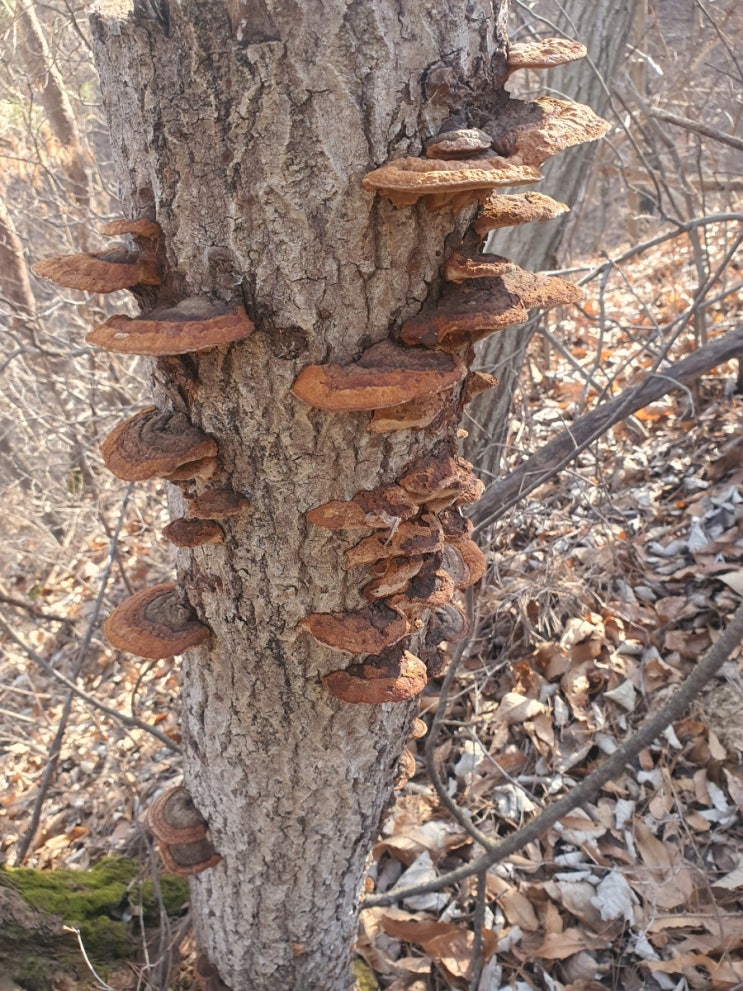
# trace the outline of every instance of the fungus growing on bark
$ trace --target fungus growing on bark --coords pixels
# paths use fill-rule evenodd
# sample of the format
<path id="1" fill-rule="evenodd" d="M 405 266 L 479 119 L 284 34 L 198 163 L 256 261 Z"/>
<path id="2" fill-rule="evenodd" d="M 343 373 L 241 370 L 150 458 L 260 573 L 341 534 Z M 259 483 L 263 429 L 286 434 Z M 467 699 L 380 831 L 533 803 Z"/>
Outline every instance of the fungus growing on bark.
<path id="1" fill-rule="evenodd" d="M 420 570 L 424 562 L 424 558 L 418 555 L 413 557 L 395 557 L 377 562 L 370 570 L 374 578 L 363 589 L 364 596 L 373 601 L 386 598 L 392 595 L 402 593 L 410 581 Z"/>
<path id="2" fill-rule="evenodd" d="M 486 566 L 486 561 L 483 553 L 474 541 L 468 538 L 456 542 L 446 543 L 444 547 L 442 566 L 451 577 L 456 588 L 460 590 L 466 589 L 477 582 L 483 576 Z"/>
<path id="3" fill-rule="evenodd" d="M 462 380 L 466 374 L 466 367 L 454 357 L 420 350 L 412 351 L 397 346 L 389 339 L 370 347 L 356 362 L 343 366 L 337 364 L 309 365 L 302 370 L 292 386 L 292 392 L 299 398 L 315 407 L 331 411 L 362 411 L 387 407 L 443 390 Z"/>
<path id="4" fill-rule="evenodd" d="M 128 481 L 138 481 L 150 478 L 169 476 L 182 466 L 188 464 L 196 464 L 203 459 L 216 457 L 218 449 L 217 442 L 198 428 L 192 425 L 184 413 L 172 411 L 160 411 L 153 405 L 118 425 L 103 442 L 102 453 L 105 464 L 118 477 Z"/>
<path id="5" fill-rule="evenodd" d="M 372 416 L 368 425 L 368 431 L 375 433 L 383 433 L 406 429 L 423 429 L 428 426 L 445 411 L 452 408 L 452 397 L 447 391 L 423 397 L 395 406 L 375 411 Z"/>
<path id="6" fill-rule="evenodd" d="M 182 786 L 176 786 L 161 793 L 150 806 L 147 812 L 147 824 L 149 829 L 158 840 L 167 844 L 175 843 L 180 844 L 195 842 L 205 838 L 207 834 L 207 823 L 196 808 L 188 791 Z"/>
<path id="7" fill-rule="evenodd" d="M 202 953 L 197 958 L 194 967 L 195 975 L 202 987 L 203 991 L 231 991 L 231 989 L 222 981 L 216 968 L 209 960 L 206 954 Z"/>
<path id="8" fill-rule="evenodd" d="M 364 538 L 345 553 L 346 566 L 350 568 L 368 565 L 394 557 L 415 557 L 440 551 L 443 546 L 443 534 L 439 527 L 423 521 L 407 521 L 401 523 L 388 535 L 381 533 Z"/>
<path id="9" fill-rule="evenodd" d="M 456 642 L 466 637 L 470 631 L 470 621 L 464 612 L 454 603 L 449 602 L 433 610 L 425 638 L 426 645 L 433 647 L 445 642 Z"/>
<path id="10" fill-rule="evenodd" d="M 442 205 L 458 193 L 487 191 L 502 186 L 521 185 L 535 183 L 541 180 L 542 176 L 538 169 L 531 166 L 512 162 L 505 158 L 494 156 L 477 158 L 451 160 L 407 157 L 394 160 L 366 175 L 362 181 L 363 188 L 386 196 L 396 205 L 412 205 L 422 196 L 437 196 L 436 206 Z"/>
<path id="11" fill-rule="evenodd" d="M 466 129 L 454 129 L 439 133 L 426 147 L 426 155 L 429 159 L 440 160 L 460 159 L 490 150 L 492 143 L 492 138 L 485 132 L 476 128 L 468 128 Z"/>
<path id="12" fill-rule="evenodd" d="M 106 223 L 101 229 L 101 233 L 105 236 L 120 236 L 129 235 L 154 241 L 162 235 L 162 229 L 157 222 L 144 219 L 131 219 L 121 218 Z"/>
<path id="13" fill-rule="evenodd" d="M 508 49 L 508 76 L 520 69 L 548 69 L 580 59 L 587 55 L 587 49 L 585 45 L 576 41 L 562 37 L 551 37 L 532 42 L 511 44 Z"/>
<path id="14" fill-rule="evenodd" d="M 179 654 L 188 649 L 204 642 L 210 635 L 210 629 L 195 618 L 191 607 L 184 604 L 174 583 L 163 583 L 140 591 L 123 601 L 112 613 L 104 625 L 104 631 L 111 644 L 121 650 L 150 659 L 159 659 Z"/>
<path id="15" fill-rule="evenodd" d="M 211 519 L 194 519 L 180 518 L 173 521 L 164 527 L 162 534 L 169 541 L 179 547 L 193 547 L 202 545 L 223 543 L 225 539 L 224 531 L 216 521 Z"/>
<path id="16" fill-rule="evenodd" d="M 485 237 L 492 230 L 534 222 L 544 222 L 555 218 L 569 211 L 568 206 L 544 194 L 532 190 L 519 194 L 502 194 L 492 193 L 486 199 L 481 212 L 472 225 L 475 233 L 481 237 Z"/>
<path id="17" fill-rule="evenodd" d="M 114 316 L 88 334 L 85 340 L 113 352 L 156 356 L 173 355 L 204 351 L 246 338 L 254 332 L 254 326 L 241 306 L 233 307 L 198 297 L 190 297 L 179 302 L 176 306 L 154 310 L 144 317 Z"/>
<path id="18" fill-rule="evenodd" d="M 375 705 L 409 700 L 422 692 L 427 682 L 427 669 L 420 659 L 406 650 L 395 649 L 382 652 L 344 670 L 334 671 L 322 679 L 326 690 L 338 700 L 349 703 Z"/>
<path id="19" fill-rule="evenodd" d="M 398 610 L 412 621 L 419 619 L 427 611 L 449 603 L 455 592 L 455 587 L 450 575 L 440 566 L 441 554 L 426 559 L 420 570 L 408 583 L 403 593 L 393 596 L 389 600 L 390 607 Z"/>
<path id="20" fill-rule="evenodd" d="M 206 491 L 188 502 L 187 513 L 189 517 L 199 520 L 212 520 L 233 517 L 244 513 L 250 506 L 249 500 L 230 489 L 215 489 Z"/>
<path id="21" fill-rule="evenodd" d="M 527 272 L 515 265 L 508 267 L 504 265 L 498 275 L 492 277 L 470 278 L 460 284 L 451 283 L 446 287 L 433 312 L 423 312 L 403 323 L 400 332 L 400 340 L 407 345 L 423 345 L 427 347 L 456 349 L 512 325 L 524 322 L 528 319 L 528 308 L 546 309 L 579 300 L 584 296 L 580 288 L 561 279 Z"/>
<path id="22" fill-rule="evenodd" d="M 463 393 L 463 400 L 465 405 L 483 392 L 490 390 L 498 385 L 498 380 L 490 374 L 478 371 L 474 371 L 469 373 L 465 381 Z"/>
<path id="23" fill-rule="evenodd" d="M 393 789 L 398 790 L 404 787 L 411 778 L 413 778 L 416 772 L 416 760 L 414 754 L 407 747 L 403 749 L 398 762 L 398 771 L 397 776 L 393 784 Z"/>
<path id="24" fill-rule="evenodd" d="M 468 257 L 455 253 L 448 258 L 444 265 L 444 278 L 448 281 L 454 283 L 464 282 L 469 279 L 495 277 L 518 268 L 516 264 L 507 258 L 493 254 L 480 254 Z"/>
<path id="25" fill-rule="evenodd" d="M 306 513 L 307 520 L 314 525 L 332 530 L 339 529 L 379 529 L 388 528 L 417 514 L 419 507 L 399 485 L 389 485 L 359 492 L 349 501 L 334 500 L 315 507 Z"/>
<path id="26" fill-rule="evenodd" d="M 601 138 L 610 129 L 611 124 L 599 117 L 586 105 L 545 96 L 528 103 L 516 100 L 510 101 L 503 113 L 497 117 L 496 131 L 493 135 L 493 145 L 497 152 L 515 163 L 536 168 L 550 157 L 569 147 Z"/>
<path id="27" fill-rule="evenodd" d="M 160 855 L 167 870 L 173 874 L 186 877 L 200 873 L 217 865 L 222 859 L 207 838 L 195 842 L 183 844 L 172 844 L 158 843 Z"/>
<path id="28" fill-rule="evenodd" d="M 108 293 L 133 287 L 139 284 L 160 286 L 160 271 L 156 260 L 148 253 L 143 254 L 130 252 L 123 244 L 99 253 L 85 253 L 51 257 L 38 262 L 32 268 L 35 274 L 64 287 L 96 293 Z"/>
<path id="29" fill-rule="evenodd" d="M 417 740 L 425 737 L 428 731 L 428 726 L 422 719 L 416 718 L 413 722 L 410 734 L 411 739 Z"/>
<path id="30" fill-rule="evenodd" d="M 455 499 L 462 489 L 462 481 L 460 459 L 446 455 L 442 457 L 431 456 L 420 459 L 400 478 L 399 485 L 420 505 L 427 505 L 431 500 Z"/>
<path id="31" fill-rule="evenodd" d="M 319 643 L 343 652 L 354 654 L 378 654 L 395 644 L 408 635 L 410 628 L 406 617 L 399 611 L 381 602 L 369 604 L 356 612 L 340 613 L 314 613 L 305 617 L 300 624 Z"/>
<path id="32" fill-rule="evenodd" d="M 199 479 L 203 480 L 211 478 L 217 470 L 219 460 L 215 457 L 205 457 L 193 461 L 189 461 L 163 476 L 165 478 L 170 481 L 175 482 Z"/>

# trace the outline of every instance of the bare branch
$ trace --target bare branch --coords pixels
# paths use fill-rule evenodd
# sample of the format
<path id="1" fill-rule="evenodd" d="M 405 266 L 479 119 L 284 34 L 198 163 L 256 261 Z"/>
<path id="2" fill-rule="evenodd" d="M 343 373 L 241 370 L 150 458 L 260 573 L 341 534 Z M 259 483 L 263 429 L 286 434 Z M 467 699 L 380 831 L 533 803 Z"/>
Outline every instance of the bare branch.
<path id="1" fill-rule="evenodd" d="M 691 702 L 730 656 L 743 638 L 743 602 L 736 610 L 724 632 L 668 701 L 651 717 L 646 720 L 635 734 L 602 764 L 569 792 L 549 806 L 526 825 L 499 842 L 490 850 L 473 861 L 430 882 L 366 898 L 363 907 L 386 906 L 412 896 L 438 891 L 467 878 L 479 874 L 517 852 L 529 843 L 538 839 L 571 811 L 594 800 L 603 786 L 618 775 L 644 748 L 652 743 L 669 725 L 683 714 Z"/>
<path id="2" fill-rule="evenodd" d="M 647 107 L 646 112 L 649 116 L 704 136 L 737 149 L 743 150 L 743 140 L 714 128 L 699 121 L 694 121 L 682 116 L 657 108 Z"/>

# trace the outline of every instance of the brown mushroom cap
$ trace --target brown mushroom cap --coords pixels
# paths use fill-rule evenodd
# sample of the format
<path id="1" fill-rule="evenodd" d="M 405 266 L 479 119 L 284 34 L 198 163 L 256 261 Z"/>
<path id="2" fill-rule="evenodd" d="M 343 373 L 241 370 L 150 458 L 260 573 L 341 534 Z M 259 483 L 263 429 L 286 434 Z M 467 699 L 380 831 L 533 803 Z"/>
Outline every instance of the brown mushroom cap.
<path id="1" fill-rule="evenodd" d="M 449 456 L 435 456 L 431 455 L 418 460 L 399 480 L 400 485 L 420 506 L 432 500 L 447 497 L 456 498 L 462 488 L 460 469 L 457 458 Z"/>
<path id="2" fill-rule="evenodd" d="M 406 346 L 422 344 L 427 347 L 444 347 L 454 349 L 478 340 L 508 326 L 524 322 L 528 319 L 528 308 L 546 309 L 559 305 L 575 302 L 584 296 L 580 288 L 561 279 L 527 272 L 515 265 L 494 277 L 473 278 L 460 284 L 449 283 L 432 314 L 423 312 L 405 322 L 400 329 L 400 339 Z"/>
<path id="3" fill-rule="evenodd" d="M 169 541 L 179 547 L 193 547 L 202 545 L 223 543 L 225 539 L 224 531 L 216 521 L 211 519 L 194 519 L 180 518 L 173 521 L 164 527 L 162 534 Z"/>
<path id="4" fill-rule="evenodd" d="M 174 583 L 164 583 L 140 591 L 123 601 L 112 613 L 104 625 L 105 634 L 113 646 L 141 657 L 157 659 L 179 654 L 188 649 L 204 642 L 210 635 L 209 628 L 194 618 L 193 610 L 182 602 Z"/>
<path id="5" fill-rule="evenodd" d="M 403 639 L 409 632 L 408 621 L 400 612 L 380 602 L 371 604 L 355 612 L 343 613 L 319 613 L 311 614 L 304 618 L 300 625 L 311 634 L 317 642 L 340 651 L 352 654 L 377 654 Z"/>
<path id="6" fill-rule="evenodd" d="M 536 168 L 550 157 L 569 147 L 601 138 L 610 128 L 612 124 L 600 118 L 586 105 L 545 96 L 528 103 L 512 99 L 498 118 L 493 136 L 493 144 L 497 151 L 511 161 Z"/>
<path id="7" fill-rule="evenodd" d="M 413 722 L 410 733 L 410 737 L 415 740 L 425 737 L 428 731 L 428 726 L 422 719 L 416 718 Z"/>
<path id="8" fill-rule="evenodd" d="M 35 274 L 64 287 L 96 293 L 106 293 L 129 288 L 139 284 L 160 285 L 160 274 L 158 265 L 150 256 L 130 252 L 121 244 L 104 252 L 89 254 L 85 253 L 53 257 L 37 262 L 32 268 Z"/>
<path id="9" fill-rule="evenodd" d="M 196 479 L 209 479 L 214 475 L 218 467 L 218 459 L 215 457 L 206 457 L 187 462 L 172 471 L 162 476 L 168 480 L 175 482 Z"/>
<path id="10" fill-rule="evenodd" d="M 406 429 L 423 429 L 429 426 L 443 413 L 447 410 L 456 410 L 453 398 L 446 390 L 436 394 L 426 396 L 395 406 L 374 411 L 367 428 L 370 432 L 383 433 Z"/>
<path id="11" fill-rule="evenodd" d="M 407 521 L 401 523 L 388 534 L 383 532 L 364 538 L 345 553 L 345 565 L 350 568 L 371 564 L 394 557 L 415 557 L 440 551 L 443 545 L 443 536 L 440 528 L 432 523 Z"/>
<path id="12" fill-rule="evenodd" d="M 189 501 L 187 512 L 189 517 L 199 520 L 207 520 L 228 518 L 242 514 L 249 508 L 250 504 L 249 500 L 230 489 L 213 489 L 204 492 L 195 498 Z"/>
<path id="13" fill-rule="evenodd" d="M 159 795 L 150 806 L 147 813 L 147 824 L 149 829 L 158 840 L 167 844 L 181 844 L 195 842 L 205 838 L 207 833 L 207 824 L 195 806 L 191 797 L 185 787 L 177 786 L 167 790 Z"/>
<path id="14" fill-rule="evenodd" d="M 398 763 L 398 774 L 393 786 L 394 789 L 402 788 L 409 780 L 415 776 L 416 770 L 416 760 L 414 754 L 408 748 L 404 748 L 400 756 Z"/>
<path id="15" fill-rule="evenodd" d="M 487 373 L 476 371 L 472 371 L 468 375 L 465 381 L 463 393 L 463 400 L 465 405 L 483 392 L 490 390 L 498 385 L 498 379 Z"/>
<path id="16" fill-rule="evenodd" d="M 534 222 L 551 220 L 569 211 L 568 206 L 544 194 L 532 190 L 519 194 L 505 194 L 491 193 L 486 199 L 481 212 L 473 224 L 474 231 L 482 237 L 492 230 Z"/>
<path id="17" fill-rule="evenodd" d="M 160 843 L 158 846 L 161 857 L 165 866 L 168 871 L 178 876 L 191 876 L 215 866 L 220 862 L 221 858 L 208 839 L 203 840 L 185 844 L 170 844 Z"/>
<path id="18" fill-rule="evenodd" d="M 508 76 L 519 69 L 545 69 L 554 67 L 580 59 L 588 55 L 586 46 L 576 41 L 561 37 L 551 37 L 528 43 L 520 43 L 509 45 L 508 52 Z"/>
<path id="19" fill-rule="evenodd" d="M 130 235 L 150 240 L 154 240 L 160 237 L 163 230 L 157 222 L 144 219 L 131 219 L 121 218 L 106 223 L 101 229 L 101 233 L 105 236 L 119 236 Z"/>
<path id="20" fill-rule="evenodd" d="M 113 352 L 157 356 L 201 352 L 246 338 L 254 332 L 254 326 L 241 306 L 233 307 L 198 297 L 192 297 L 183 300 L 174 307 L 157 309 L 143 317 L 114 316 L 88 334 L 85 340 Z"/>
<path id="21" fill-rule="evenodd" d="M 415 203 L 422 196 L 443 196 L 443 200 L 435 205 L 443 205 L 447 199 L 459 193 L 492 189 L 502 186 L 530 184 L 541 180 L 542 176 L 537 168 L 512 162 L 506 158 L 494 157 L 452 160 L 420 158 L 403 158 L 394 160 L 366 175 L 361 183 L 364 189 L 386 195 L 396 205 L 407 205 Z"/>
<path id="22" fill-rule="evenodd" d="M 425 641 L 427 646 L 434 646 L 444 642 L 456 642 L 463 639 L 469 634 L 471 626 L 468 618 L 464 612 L 453 603 L 449 602 L 440 606 L 433 610 L 427 631 Z"/>
<path id="23" fill-rule="evenodd" d="M 424 562 L 424 558 L 419 556 L 412 557 L 395 557 L 377 562 L 370 570 L 374 578 L 363 589 L 363 593 L 367 599 L 374 601 L 387 598 L 392 595 L 402 593 L 410 581 L 420 570 Z"/>
<path id="24" fill-rule="evenodd" d="M 474 528 L 471 520 L 464 516 L 455 508 L 448 508 L 436 513 L 436 519 L 438 524 L 442 529 L 446 542 L 455 542 L 470 536 Z"/>
<path id="25" fill-rule="evenodd" d="M 509 259 L 495 254 L 479 254 L 467 257 L 455 252 L 444 262 L 444 277 L 448 282 L 458 283 L 475 278 L 494 278 L 519 267 Z"/>
<path id="26" fill-rule="evenodd" d="M 184 464 L 216 456 L 218 449 L 217 442 L 191 423 L 183 413 L 172 411 L 160 411 L 153 405 L 118 425 L 103 442 L 102 455 L 107 467 L 117 476 L 128 481 L 138 481 L 150 478 L 167 476 Z"/>
<path id="27" fill-rule="evenodd" d="M 392 485 L 358 492 L 350 501 L 334 500 L 316 507 L 306 513 L 307 520 L 314 525 L 332 530 L 339 529 L 381 529 L 388 528 L 417 514 L 419 506 L 398 486 Z"/>
<path id="28" fill-rule="evenodd" d="M 427 674 L 425 666 L 419 658 L 407 651 L 395 650 L 367 658 L 365 662 L 353 665 L 343 671 L 335 671 L 323 678 L 323 684 L 330 694 L 340 701 L 356 704 L 381 704 L 406 701 L 421 693 L 427 682 Z"/>
<path id="29" fill-rule="evenodd" d="M 450 575 L 440 565 L 441 554 L 426 559 L 420 570 L 408 583 L 403 593 L 393 596 L 388 600 L 390 607 L 397 609 L 412 621 L 418 619 L 427 611 L 450 602 L 455 593 L 455 587 Z"/>
<path id="30" fill-rule="evenodd" d="M 443 552 L 443 559 L 442 566 L 452 578 L 456 588 L 460 590 L 466 589 L 477 582 L 483 575 L 486 568 L 486 560 L 482 550 L 470 539 L 466 538 L 459 541 L 445 544 Z"/>
<path id="31" fill-rule="evenodd" d="M 388 407 L 448 388 L 463 379 L 467 370 L 459 360 L 447 355 L 432 355 L 424 350 L 412 351 L 398 347 L 389 339 L 370 347 L 356 362 L 344 366 L 333 364 L 307 366 L 302 370 L 292 386 L 292 391 L 296 396 L 314 407 L 332 411 L 361 411 Z"/>
<path id="32" fill-rule="evenodd" d="M 492 139 L 486 132 L 476 128 L 468 128 L 466 129 L 454 129 L 439 133 L 431 142 L 426 145 L 426 156 L 431 159 L 447 160 L 464 158 L 491 149 Z"/>

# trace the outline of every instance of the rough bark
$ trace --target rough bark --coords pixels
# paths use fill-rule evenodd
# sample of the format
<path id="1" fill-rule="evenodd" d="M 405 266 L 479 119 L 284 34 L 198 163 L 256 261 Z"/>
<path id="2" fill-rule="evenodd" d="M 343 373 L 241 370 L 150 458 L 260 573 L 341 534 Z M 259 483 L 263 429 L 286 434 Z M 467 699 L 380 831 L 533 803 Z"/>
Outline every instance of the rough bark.
<path id="1" fill-rule="evenodd" d="M 228 527 L 226 544 L 179 552 L 178 579 L 214 636 L 183 659 L 182 671 L 185 778 L 223 862 L 193 880 L 192 895 L 198 940 L 233 991 L 346 989 L 360 880 L 390 789 L 414 705 L 359 706 L 338 704 L 324 692 L 319 678 L 350 660 L 310 642 L 297 623 L 310 612 L 358 608 L 360 575 L 343 571 L 342 552 L 354 541 L 307 525 L 303 513 L 319 503 L 396 480 L 410 460 L 434 443 L 428 432 L 379 435 L 367 432 L 368 414 L 330 414 L 307 407 L 288 392 L 299 369 L 312 362 L 353 360 L 367 345 L 387 337 L 391 325 L 417 312 L 437 278 L 446 236 L 456 227 L 450 211 L 430 215 L 425 206 L 397 209 L 361 190 L 362 174 L 396 155 L 417 154 L 451 112 L 492 113 L 504 67 L 506 0 L 419 2 L 288 2 L 281 0 L 123 4 L 98 2 L 91 22 L 127 214 L 151 205 L 164 231 L 168 269 L 160 300 L 204 293 L 245 304 L 258 330 L 247 343 L 167 364 L 158 374 L 160 401 L 172 403 L 219 440 L 223 472 L 207 486 L 229 486 L 251 498 L 250 512 Z M 184 504 L 176 490 L 171 501 L 176 515 Z"/>
<path id="2" fill-rule="evenodd" d="M 598 0 L 589 4 L 581 0 L 563 0 L 560 4 L 546 2 L 539 5 L 539 11 L 569 36 L 585 44 L 596 72 L 583 59 L 539 75 L 539 94 L 548 92 L 589 105 L 599 115 L 605 115 L 611 94 L 607 88 L 626 55 L 625 45 L 632 29 L 638 0 L 616 3 L 612 0 Z M 499 386 L 478 398 L 470 407 L 471 421 L 465 425 L 471 431 L 466 443 L 466 453 L 484 479 L 497 477 L 506 438 L 508 414 L 530 336 L 522 327 L 514 327 L 490 338 L 479 347 L 478 366 L 499 378 Z M 508 257 L 530 271 L 559 268 L 558 253 L 569 220 L 563 218 L 546 223 L 535 223 L 496 232 L 488 243 L 488 250 Z M 539 189 L 579 211 L 578 204 L 597 145 L 590 143 L 569 149 L 545 164 L 545 179 Z M 541 24 L 537 13 L 532 26 L 541 33 L 554 34 L 553 26 Z"/>

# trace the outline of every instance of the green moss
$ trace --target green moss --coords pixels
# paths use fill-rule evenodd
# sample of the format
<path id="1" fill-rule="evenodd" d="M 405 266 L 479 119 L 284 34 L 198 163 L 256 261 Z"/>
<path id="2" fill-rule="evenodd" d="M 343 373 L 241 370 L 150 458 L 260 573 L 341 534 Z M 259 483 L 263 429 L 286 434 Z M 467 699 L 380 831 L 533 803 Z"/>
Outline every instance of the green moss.
<path id="1" fill-rule="evenodd" d="M 123 859 L 105 859 L 89 871 L 84 872 L 65 869 L 42 871 L 25 868 L 0 868 L 0 883 L 14 887 L 29 906 L 43 912 L 62 917 L 64 924 L 79 929 L 87 954 L 97 963 L 132 957 L 140 940 L 139 926 L 120 919 L 127 917 L 141 905 L 145 925 L 159 925 L 159 908 L 151 880 L 138 885 L 139 866 L 134 862 Z M 184 879 L 164 875 L 159 881 L 166 913 L 174 916 L 179 914 L 188 898 L 188 882 Z"/>
<path id="2" fill-rule="evenodd" d="M 352 960 L 351 968 L 355 979 L 354 991 L 379 991 L 379 984 L 373 971 L 359 957 Z"/>

